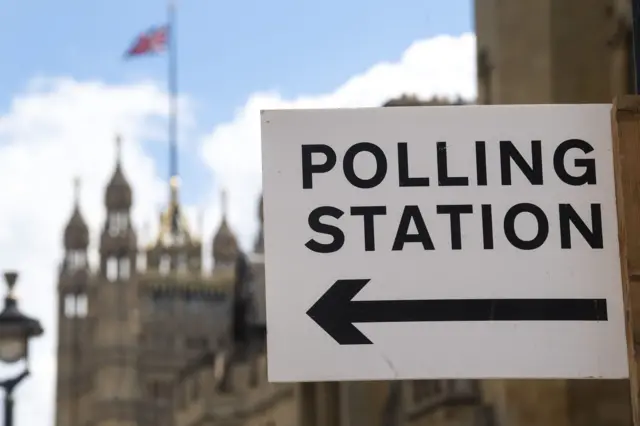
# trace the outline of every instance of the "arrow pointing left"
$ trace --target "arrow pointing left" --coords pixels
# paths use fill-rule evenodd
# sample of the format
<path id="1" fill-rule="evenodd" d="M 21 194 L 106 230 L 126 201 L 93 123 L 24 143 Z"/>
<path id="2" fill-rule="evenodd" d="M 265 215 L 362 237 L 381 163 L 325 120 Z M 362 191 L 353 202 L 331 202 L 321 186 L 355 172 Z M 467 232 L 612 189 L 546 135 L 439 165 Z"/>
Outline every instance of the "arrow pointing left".
<path id="1" fill-rule="evenodd" d="M 367 279 L 340 279 L 335 282 L 306 313 L 312 319 L 340 345 L 352 345 L 373 344 L 370 340 L 354 326 L 354 323 L 426 322 L 513 321 L 608 321 L 607 299 L 590 299 L 586 298 L 564 299 L 459 299 L 415 300 L 352 300 L 370 280 Z"/>

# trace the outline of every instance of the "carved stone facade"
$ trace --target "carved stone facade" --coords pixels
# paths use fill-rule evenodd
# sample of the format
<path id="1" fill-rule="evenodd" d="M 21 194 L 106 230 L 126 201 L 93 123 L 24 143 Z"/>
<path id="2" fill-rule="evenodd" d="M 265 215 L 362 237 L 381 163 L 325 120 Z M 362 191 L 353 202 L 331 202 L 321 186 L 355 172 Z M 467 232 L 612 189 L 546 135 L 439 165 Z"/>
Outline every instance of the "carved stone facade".
<path id="1" fill-rule="evenodd" d="M 475 0 L 475 19 L 478 59 L 478 103 L 512 104 L 519 103 L 593 103 L 610 102 L 613 94 L 626 93 L 630 88 L 629 59 L 630 50 L 630 0 L 540 0 L 536 2 L 492 0 Z"/>
<path id="2" fill-rule="evenodd" d="M 139 248 L 130 213 L 134 194 L 127 180 L 118 154 L 115 170 L 105 192 L 106 219 L 99 242 L 99 267 L 92 271 L 88 261 L 89 234 L 77 195 L 72 216 L 65 230 L 64 241 L 65 254 L 59 270 L 58 361 L 56 426 L 173 426 L 173 396 L 177 378 L 186 365 L 206 352 L 228 347 L 233 335 L 233 316 L 236 282 L 235 260 L 239 255 L 237 242 L 224 216 L 220 230 L 212 242 L 215 267 L 210 271 L 202 271 L 202 242 L 191 234 L 179 212 L 177 180 L 172 181 L 171 189 L 172 197 L 168 211 L 163 215 L 157 241 L 144 249 Z"/>

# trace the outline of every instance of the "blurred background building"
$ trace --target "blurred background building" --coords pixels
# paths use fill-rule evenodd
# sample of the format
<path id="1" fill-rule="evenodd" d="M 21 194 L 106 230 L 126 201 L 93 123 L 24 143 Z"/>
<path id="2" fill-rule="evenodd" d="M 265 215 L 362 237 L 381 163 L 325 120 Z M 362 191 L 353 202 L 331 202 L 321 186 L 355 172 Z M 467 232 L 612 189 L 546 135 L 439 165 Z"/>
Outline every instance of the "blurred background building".
<path id="1" fill-rule="evenodd" d="M 100 270 L 89 271 L 87 260 L 88 232 L 77 201 L 64 235 L 65 253 L 59 276 L 59 334 L 56 426 L 535 426 L 631 426 L 628 381 L 562 380 L 424 380 L 416 381 L 271 384 L 266 381 L 265 301 L 262 227 L 252 253 L 241 253 L 225 217 L 213 241 L 214 269 L 203 274 L 201 266 L 202 241 L 190 233 L 186 222 L 171 223 L 179 206 L 177 193 L 162 220 L 161 233 L 155 245 L 140 250 L 129 216 L 133 195 L 118 160 L 105 194 L 105 206 L 108 213 L 100 244 Z M 633 92 L 630 0 L 475 0 L 478 104 L 552 103 L 608 103 L 615 95 Z M 460 100 L 439 99 L 421 100 L 408 94 L 388 101 L 385 107 L 460 104 Z M 470 363 L 474 351 L 469 347 Z"/>

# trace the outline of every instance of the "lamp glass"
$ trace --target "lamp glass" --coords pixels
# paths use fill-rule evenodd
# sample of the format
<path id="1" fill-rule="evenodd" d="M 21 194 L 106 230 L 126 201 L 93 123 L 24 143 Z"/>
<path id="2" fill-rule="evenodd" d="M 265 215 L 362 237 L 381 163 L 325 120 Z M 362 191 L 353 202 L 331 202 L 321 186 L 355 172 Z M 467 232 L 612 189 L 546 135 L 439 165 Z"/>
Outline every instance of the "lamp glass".
<path id="1" fill-rule="evenodd" d="M 12 336 L 6 336 L 0 337 L 0 360 L 5 363 L 14 363 L 26 357 L 27 347 L 27 340 L 23 337 L 14 335 Z"/>

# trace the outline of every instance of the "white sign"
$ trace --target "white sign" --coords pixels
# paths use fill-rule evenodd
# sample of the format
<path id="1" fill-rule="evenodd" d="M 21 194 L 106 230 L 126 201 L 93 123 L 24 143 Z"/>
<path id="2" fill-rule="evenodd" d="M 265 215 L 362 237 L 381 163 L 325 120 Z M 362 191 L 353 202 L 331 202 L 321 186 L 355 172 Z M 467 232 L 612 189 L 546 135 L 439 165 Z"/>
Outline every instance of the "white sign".
<path id="1" fill-rule="evenodd" d="M 443 378 L 628 378 L 615 201 L 609 104 L 531 106 L 402 107 L 354 109 L 262 111 L 262 131 L 269 380 L 274 381 L 318 381 Z"/>

